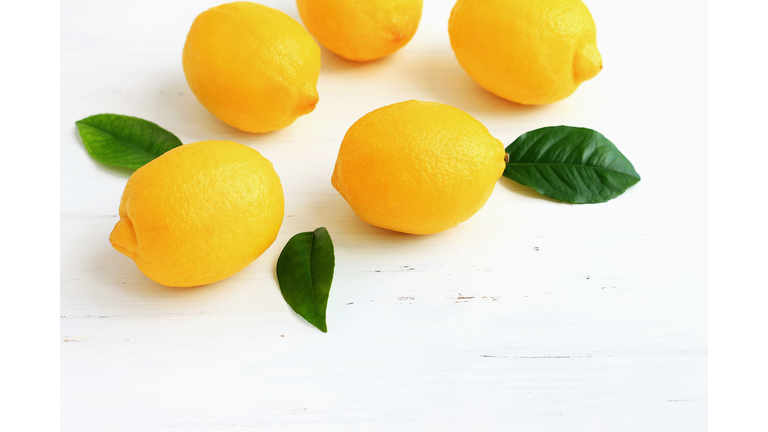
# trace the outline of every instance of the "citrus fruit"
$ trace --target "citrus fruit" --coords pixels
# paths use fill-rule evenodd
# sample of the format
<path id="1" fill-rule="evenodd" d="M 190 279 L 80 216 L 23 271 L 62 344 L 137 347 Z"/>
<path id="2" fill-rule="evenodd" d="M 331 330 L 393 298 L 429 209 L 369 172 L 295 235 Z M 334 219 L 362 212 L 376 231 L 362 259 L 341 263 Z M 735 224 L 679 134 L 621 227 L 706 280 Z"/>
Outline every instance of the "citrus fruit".
<path id="1" fill-rule="evenodd" d="M 250 2 L 235 2 L 214 7 L 200 14 L 194 21 L 188 34 L 183 51 L 183 68 L 189 86 L 201 104 L 225 123 L 247 132 L 269 132 L 289 126 L 299 116 L 310 113 L 319 101 L 316 87 L 320 66 L 320 49 L 314 40 L 299 23 L 281 11 Z"/>
<path id="2" fill-rule="evenodd" d="M 551 103 L 565 98 L 572 94 L 581 83 L 596 76 L 602 68 L 602 58 L 596 46 L 596 27 L 590 12 L 581 0 L 458 0 L 453 9 L 449 21 L 449 33 L 451 45 L 458 61 L 465 71 L 482 87 L 498 96 L 521 104 L 534 105 Z"/>
<path id="3" fill-rule="evenodd" d="M 228 277 L 244 268 L 263 253 L 275 240 L 283 219 L 284 199 L 280 180 L 271 163 L 256 151 L 244 145 L 229 141 L 204 141 L 176 147 L 141 167 L 131 175 L 124 190 L 119 208 L 119 219 L 109 238 L 114 248 L 133 259 L 140 270 L 151 279 L 163 285 L 177 287 L 187 287 L 212 283 Z"/>
<path id="4" fill-rule="evenodd" d="M 341 144 L 332 178 L 333 185 L 362 220 L 379 227 L 411 234 L 427 234 L 439 232 L 455 226 L 471 217 L 486 203 L 505 168 L 505 151 L 501 142 L 493 137 L 483 125 L 468 114 L 456 108 L 445 104 L 417 101 L 407 101 L 383 107 L 366 114 L 350 127 Z"/>
<path id="5" fill-rule="evenodd" d="M 302 21 L 312 35 L 326 48 L 345 59 L 361 62 L 381 58 L 395 52 L 407 44 L 416 32 L 421 16 L 423 0 L 375 0 L 371 1 L 347 0 L 297 0 L 297 5 Z"/>

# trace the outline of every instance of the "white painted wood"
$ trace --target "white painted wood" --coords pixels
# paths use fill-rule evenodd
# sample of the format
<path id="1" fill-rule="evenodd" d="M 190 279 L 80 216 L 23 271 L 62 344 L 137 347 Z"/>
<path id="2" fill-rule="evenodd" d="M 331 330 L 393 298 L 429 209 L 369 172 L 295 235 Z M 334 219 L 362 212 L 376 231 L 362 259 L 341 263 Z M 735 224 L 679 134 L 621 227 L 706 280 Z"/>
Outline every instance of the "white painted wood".
<path id="1" fill-rule="evenodd" d="M 566 100 L 544 107 L 520 107 L 483 91 L 459 67 L 448 44 L 447 22 L 452 2 L 426 1 L 420 30 L 408 46 L 389 58 L 363 65 L 346 62 L 323 50 L 318 109 L 281 131 L 257 136 L 231 129 L 207 112 L 190 93 L 181 69 L 181 48 L 193 17 L 218 1 L 68 1 L 61 3 L 61 429 L 67 431 L 381 430 L 706 431 L 707 393 L 706 140 L 705 5 L 698 2 L 646 2 L 641 9 L 605 0 L 589 0 L 606 68 Z M 567 205 L 550 200 L 503 178 L 486 206 L 468 222 L 440 234 L 420 237 L 389 232 L 362 223 L 329 183 L 336 154 L 345 131 L 358 118 L 376 108 L 410 98 L 447 103 L 469 112 L 506 144 L 535 127 L 562 124 L 590 127 L 605 133 L 633 163 L 644 179 L 621 197 L 601 205 Z M 73 122 L 105 111 L 149 119 L 178 135 L 184 143 L 210 139 L 230 139 L 253 147 L 273 162 L 286 192 L 286 218 L 275 244 L 251 266 L 221 283 L 190 289 L 165 288 L 150 281 L 107 242 L 128 173 L 98 165 L 84 150 Z M 326 226 L 336 245 L 337 266 L 328 308 L 329 333 L 322 334 L 294 314 L 282 299 L 273 274 L 277 255 L 292 234 Z M 294 2 L 264 1 L 298 19 Z"/>

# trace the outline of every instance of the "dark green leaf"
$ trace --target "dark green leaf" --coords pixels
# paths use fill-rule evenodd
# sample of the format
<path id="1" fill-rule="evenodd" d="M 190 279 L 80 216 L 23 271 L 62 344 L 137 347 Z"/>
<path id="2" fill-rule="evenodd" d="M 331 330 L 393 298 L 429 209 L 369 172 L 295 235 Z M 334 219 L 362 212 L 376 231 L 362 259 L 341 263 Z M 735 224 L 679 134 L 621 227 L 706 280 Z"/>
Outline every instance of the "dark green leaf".
<path id="1" fill-rule="evenodd" d="M 321 226 L 312 232 L 299 233 L 290 239 L 281 253 L 277 261 L 276 272 L 279 286 L 284 298 L 294 311 L 323 332 L 327 332 L 326 317 L 326 311 L 335 265 L 335 260 L 333 244 L 327 229 Z"/>
<path id="2" fill-rule="evenodd" d="M 533 130 L 522 135 L 506 148 L 509 158 L 503 175 L 508 178 L 534 189 L 542 194 L 562 201 L 576 203 L 596 203 L 605 202 L 619 196 L 628 188 L 640 181 L 640 177 L 629 160 L 607 139 L 602 134 L 590 129 L 565 126 L 556 126 Z"/>
<path id="3" fill-rule="evenodd" d="M 155 124 L 148 121 L 133 117 L 113 114 L 98 114 L 76 122 L 80 135 L 87 150 L 92 157 L 103 163 L 111 165 L 133 169 L 137 169 L 169 150 L 183 144 L 176 136 Z"/>

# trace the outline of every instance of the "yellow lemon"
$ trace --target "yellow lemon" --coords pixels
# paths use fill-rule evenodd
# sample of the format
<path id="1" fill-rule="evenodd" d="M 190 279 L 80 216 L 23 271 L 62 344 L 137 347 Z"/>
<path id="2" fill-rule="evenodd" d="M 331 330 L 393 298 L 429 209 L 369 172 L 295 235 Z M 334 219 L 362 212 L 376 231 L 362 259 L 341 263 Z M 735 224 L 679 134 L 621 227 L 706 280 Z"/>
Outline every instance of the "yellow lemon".
<path id="1" fill-rule="evenodd" d="M 466 72 L 485 89 L 501 97 L 518 103 L 534 105 L 551 103 L 565 98 L 572 94 L 581 83 L 596 76 L 602 68 L 602 58 L 597 48 L 595 23 L 588 9 L 581 0 L 458 0 L 452 11 L 449 22 L 449 32 L 451 44 L 457 59 Z"/>
<path id="2" fill-rule="evenodd" d="M 183 52 L 183 67 L 189 86 L 201 104 L 225 123 L 247 132 L 269 132 L 289 126 L 299 116 L 310 113 L 319 101 L 316 87 L 320 66 L 320 48 L 300 24 L 281 11 L 250 2 L 235 2 L 214 7 L 199 15 L 194 21 L 187 37 Z"/>
<path id="3" fill-rule="evenodd" d="M 411 234 L 427 234 L 439 232 L 455 226 L 471 217 L 486 203 L 505 168 L 505 151 L 502 143 L 493 137 L 483 125 L 465 112 L 445 104 L 416 101 L 407 101 L 383 107 L 366 114 L 351 126 L 342 141 L 331 182 L 361 219 L 375 226 Z"/>
<path id="4" fill-rule="evenodd" d="M 336 54 L 346 59 L 360 62 L 378 59 L 393 53 L 407 44 L 416 32 L 421 16 L 423 0 L 297 0 L 298 9 L 303 22 L 311 34 L 325 47 Z"/>
<path id="5" fill-rule="evenodd" d="M 110 241 L 114 248 L 133 259 L 140 270 L 151 279 L 166 286 L 187 287 L 212 283 L 228 277 L 244 268 L 262 254 L 275 240 L 282 222 L 284 210 L 283 190 L 279 178 L 270 162 L 250 147 L 230 141 L 204 141 L 180 146 L 167 152 L 135 171 L 128 181 L 119 206 L 119 219 L 110 236 Z"/>

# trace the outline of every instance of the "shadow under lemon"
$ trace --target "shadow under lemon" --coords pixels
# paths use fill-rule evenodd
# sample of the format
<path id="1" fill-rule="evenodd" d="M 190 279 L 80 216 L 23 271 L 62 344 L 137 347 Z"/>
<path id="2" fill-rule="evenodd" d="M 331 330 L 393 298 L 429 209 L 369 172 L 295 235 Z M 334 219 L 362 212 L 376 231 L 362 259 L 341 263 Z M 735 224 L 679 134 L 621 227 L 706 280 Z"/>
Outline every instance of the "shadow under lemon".
<path id="1" fill-rule="evenodd" d="M 448 104 L 472 113 L 497 113 L 505 115 L 514 114 L 530 114 L 542 112 L 547 110 L 547 105 L 523 105 L 500 97 L 483 88 L 462 69 L 451 49 L 447 47 L 427 52 L 412 53 L 408 59 L 408 64 L 403 74 L 407 79 L 412 80 L 419 90 L 427 93 L 431 96 L 430 101 Z"/>

